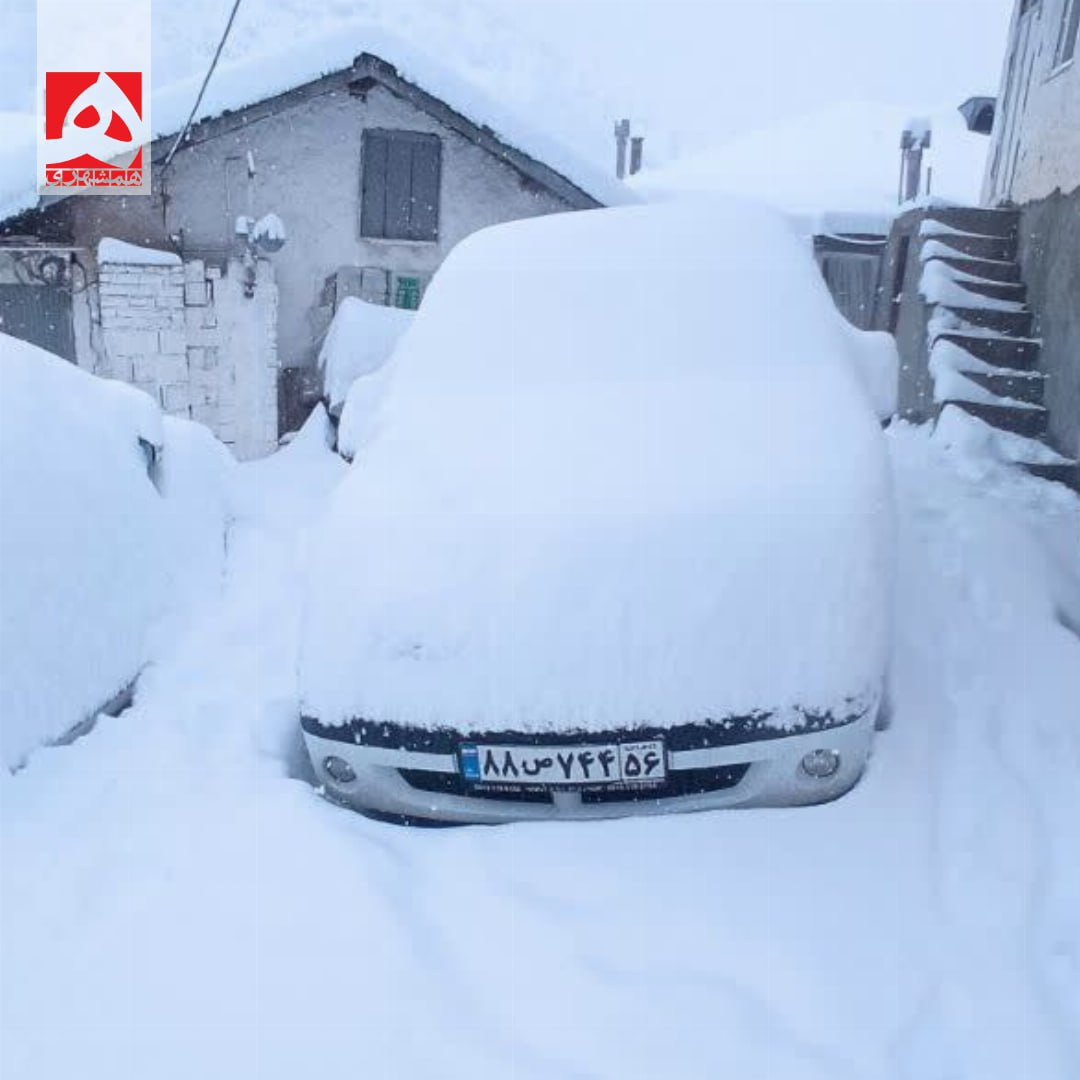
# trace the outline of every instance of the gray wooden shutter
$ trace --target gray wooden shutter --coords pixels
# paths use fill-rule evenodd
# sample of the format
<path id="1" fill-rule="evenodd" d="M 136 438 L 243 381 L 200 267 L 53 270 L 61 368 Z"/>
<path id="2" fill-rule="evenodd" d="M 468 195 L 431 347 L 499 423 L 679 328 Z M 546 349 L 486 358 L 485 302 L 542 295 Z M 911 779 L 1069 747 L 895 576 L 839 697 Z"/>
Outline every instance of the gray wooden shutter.
<path id="1" fill-rule="evenodd" d="M 363 237 L 433 241 L 438 240 L 439 195 L 441 175 L 441 140 L 436 135 L 403 131 L 370 131 L 362 133 L 361 233 Z"/>
<path id="2" fill-rule="evenodd" d="M 412 154 L 412 188 L 410 236 L 414 240 L 434 241 L 438 239 L 439 198 L 441 167 L 441 142 L 436 135 L 414 143 Z"/>
<path id="3" fill-rule="evenodd" d="M 387 167 L 389 141 L 386 134 L 381 132 L 365 131 L 362 136 L 362 189 L 361 212 L 361 236 L 380 238 L 386 237 Z"/>
<path id="4" fill-rule="evenodd" d="M 387 164 L 385 234 L 386 238 L 411 239 L 410 220 L 412 157 L 411 140 L 391 135 L 389 139 L 389 151 Z"/>

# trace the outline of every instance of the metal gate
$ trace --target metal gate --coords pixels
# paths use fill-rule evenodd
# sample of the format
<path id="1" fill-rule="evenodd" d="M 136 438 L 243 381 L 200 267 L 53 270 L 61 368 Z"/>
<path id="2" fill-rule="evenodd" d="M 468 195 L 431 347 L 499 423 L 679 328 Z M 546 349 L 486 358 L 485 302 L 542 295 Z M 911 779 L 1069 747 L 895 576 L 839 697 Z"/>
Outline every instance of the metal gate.
<path id="1" fill-rule="evenodd" d="M 69 292 L 46 285 L 9 284 L 0 284 L 0 331 L 42 347 L 70 361 L 75 362 L 75 350 L 72 317 L 72 298 Z"/>

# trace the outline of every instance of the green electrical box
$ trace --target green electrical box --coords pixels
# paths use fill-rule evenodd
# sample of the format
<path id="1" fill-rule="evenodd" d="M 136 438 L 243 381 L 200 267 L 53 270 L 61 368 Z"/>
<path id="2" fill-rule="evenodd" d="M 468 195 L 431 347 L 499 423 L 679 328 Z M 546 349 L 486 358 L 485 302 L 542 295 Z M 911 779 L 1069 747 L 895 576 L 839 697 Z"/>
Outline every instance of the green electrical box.
<path id="1" fill-rule="evenodd" d="M 410 277 L 400 276 L 396 278 L 394 302 L 396 307 L 414 311 L 419 307 L 421 295 L 421 283 L 419 277 Z"/>

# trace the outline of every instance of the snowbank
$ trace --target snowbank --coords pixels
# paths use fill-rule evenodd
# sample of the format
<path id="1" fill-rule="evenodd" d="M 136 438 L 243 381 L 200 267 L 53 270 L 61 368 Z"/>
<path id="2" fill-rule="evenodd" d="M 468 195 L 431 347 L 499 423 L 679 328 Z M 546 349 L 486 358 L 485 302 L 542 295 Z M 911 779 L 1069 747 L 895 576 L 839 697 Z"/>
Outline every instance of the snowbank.
<path id="1" fill-rule="evenodd" d="M 213 558 L 220 574 L 224 525 L 223 492 L 212 493 L 213 478 L 227 475 L 212 438 L 192 425 L 165 421 L 150 397 L 122 383 L 100 380 L 32 345 L 0 333 L 0 757 L 5 768 L 16 767 L 38 744 L 58 737 L 91 715 L 132 681 L 148 658 L 151 632 L 161 616 L 213 572 Z M 151 472 L 162 486 L 162 494 L 155 487 Z"/>
<path id="2" fill-rule="evenodd" d="M 886 647 L 889 504 L 882 438 L 850 362 L 848 333 L 809 255 L 782 220 L 750 205 L 676 206 L 564 215 L 485 230 L 459 246 L 436 277 L 412 328 L 394 354 L 394 382 L 383 409 L 383 429 L 337 491 L 311 553 L 313 570 L 301 670 L 305 709 L 329 724 L 358 716 L 474 728 L 621 727 L 635 722 L 676 723 L 753 709 L 843 709 L 852 696 L 877 693 Z M 687 302 L 686 278 L 709 283 L 708 303 Z M 645 265 L 680 266 L 680 274 L 644 274 Z"/>
<path id="3" fill-rule="evenodd" d="M 849 331 L 849 344 L 852 354 L 852 362 L 872 408 L 879 419 L 886 420 L 896 414 L 899 383 L 899 354 L 895 338 L 887 332 L 873 331 L 861 331 L 847 323 Z"/>
<path id="4" fill-rule="evenodd" d="M 319 365 L 323 374 L 324 397 L 332 415 L 339 415 L 351 387 L 359 377 L 372 375 L 384 365 L 398 340 L 412 322 L 413 311 L 368 303 L 356 297 L 347 297 L 338 308 L 319 353 Z"/>

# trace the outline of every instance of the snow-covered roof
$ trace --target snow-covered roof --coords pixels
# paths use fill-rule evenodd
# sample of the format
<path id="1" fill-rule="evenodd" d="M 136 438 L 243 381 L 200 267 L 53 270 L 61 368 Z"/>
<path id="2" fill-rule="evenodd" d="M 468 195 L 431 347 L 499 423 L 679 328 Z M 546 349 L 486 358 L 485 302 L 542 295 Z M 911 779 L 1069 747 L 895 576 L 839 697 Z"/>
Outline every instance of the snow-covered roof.
<path id="1" fill-rule="evenodd" d="M 598 202 L 609 205 L 636 201 L 630 189 L 552 131 L 517 113 L 464 75 L 417 49 L 411 42 L 367 20 L 336 24 L 331 32 L 302 40 L 275 52 L 253 55 L 216 69 L 195 117 L 198 122 L 238 110 L 350 67 L 360 54 L 371 54 L 391 65 L 402 78 L 435 97 L 478 126 L 490 130 L 500 141 L 555 171 Z M 13 128 L 13 138 L 0 147 L 0 220 L 36 206 L 33 116 L 26 114 L 0 114 L 0 135 Z M 174 135 L 182 129 L 196 99 L 203 77 L 203 72 L 153 92 L 150 119 L 155 139 Z M 544 121 L 555 122 L 557 114 L 548 112 Z"/>
<path id="2" fill-rule="evenodd" d="M 910 108 L 855 100 L 793 118 L 782 125 L 746 135 L 705 152 L 684 157 L 640 174 L 632 181 L 638 191 L 653 199 L 718 192 L 749 197 L 771 204 L 809 224 L 813 232 L 887 232 L 896 211 L 901 132 L 912 123 Z M 970 132 L 957 108 L 947 106 L 928 111 L 926 121 L 932 128 L 933 141 L 925 160 L 932 168 L 932 192 L 936 198 L 955 203 L 978 204 L 988 144 L 986 137 Z"/>

